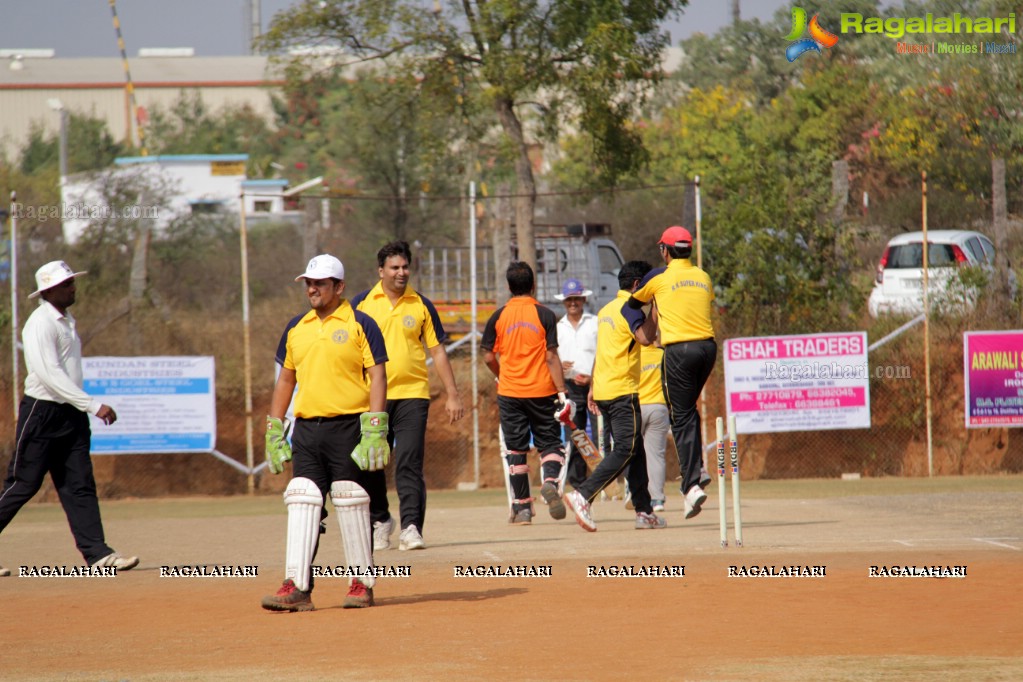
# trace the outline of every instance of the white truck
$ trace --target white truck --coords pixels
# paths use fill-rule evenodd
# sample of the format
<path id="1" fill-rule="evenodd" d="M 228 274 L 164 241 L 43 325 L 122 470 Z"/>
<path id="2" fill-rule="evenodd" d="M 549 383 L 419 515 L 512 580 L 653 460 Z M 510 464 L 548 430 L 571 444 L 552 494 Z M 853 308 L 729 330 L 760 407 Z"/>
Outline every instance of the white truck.
<path id="1" fill-rule="evenodd" d="M 600 223 L 583 223 L 567 225 L 536 224 L 536 299 L 549 307 L 560 317 L 563 313 L 563 306 L 554 296 L 559 293 L 565 280 L 574 277 L 595 293 L 587 300 L 587 309 L 594 313 L 616 296 L 618 289 L 617 274 L 624 261 L 620 250 L 611 237 L 611 225 Z M 413 287 L 435 303 L 446 330 L 454 337 L 466 334 L 471 322 L 471 268 L 469 246 L 421 246 L 414 255 Z M 477 251 L 477 316 L 480 329 L 496 308 L 498 300 L 507 299 L 507 286 L 503 267 L 495 264 L 494 249 L 489 246 L 478 246 Z M 517 259 L 517 244 L 511 244 L 511 259 Z"/>

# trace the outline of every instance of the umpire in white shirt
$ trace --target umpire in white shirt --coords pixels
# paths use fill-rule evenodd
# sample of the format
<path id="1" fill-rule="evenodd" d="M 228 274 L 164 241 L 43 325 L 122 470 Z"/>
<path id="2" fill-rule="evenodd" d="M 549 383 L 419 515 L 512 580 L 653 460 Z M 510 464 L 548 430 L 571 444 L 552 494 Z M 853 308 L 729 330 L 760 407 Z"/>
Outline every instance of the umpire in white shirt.
<path id="1" fill-rule="evenodd" d="M 567 396 L 579 407 L 575 413 L 574 422 L 579 429 L 587 430 L 587 402 L 596 354 L 598 320 L 596 315 L 585 311 L 586 298 L 594 294 L 577 279 L 570 278 L 563 283 L 561 293 L 553 296 L 564 303 L 566 313 L 557 323 L 558 351 L 564 372 Z M 567 481 L 575 489 L 585 481 L 589 473 L 585 461 L 574 449 L 566 466 Z M 566 428 L 565 440 L 571 442 Z"/>
<path id="2" fill-rule="evenodd" d="M 92 398 L 83 391 L 81 340 L 76 330 L 76 320 L 67 310 L 76 300 L 75 278 L 86 273 L 73 271 L 64 261 L 52 261 L 36 271 L 37 290 L 29 296 L 42 299 L 25 324 L 22 335 L 27 374 L 16 430 L 15 449 L 0 496 L 0 534 L 24 505 L 37 493 L 48 471 L 62 504 L 78 549 L 89 565 L 128 570 L 138 565 L 138 558 L 121 556 L 105 542 L 90 454 L 91 431 L 88 413 L 110 426 L 118 417 L 112 408 Z"/>

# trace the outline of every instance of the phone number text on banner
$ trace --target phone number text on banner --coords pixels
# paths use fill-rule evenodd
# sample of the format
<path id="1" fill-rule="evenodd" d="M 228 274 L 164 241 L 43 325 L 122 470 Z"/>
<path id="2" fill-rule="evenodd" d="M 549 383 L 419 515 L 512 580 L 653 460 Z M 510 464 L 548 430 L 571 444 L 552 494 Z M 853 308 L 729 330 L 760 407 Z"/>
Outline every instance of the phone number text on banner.
<path id="1" fill-rule="evenodd" d="M 92 454 L 210 452 L 215 448 L 216 427 L 214 358 L 203 356 L 164 356 L 160 357 L 97 357 L 83 358 L 84 390 L 96 399 L 114 408 L 119 419 L 108 427 L 92 416 Z"/>
<path id="2" fill-rule="evenodd" d="M 850 332 L 787 336 L 743 338 L 726 340 L 724 346 L 725 375 L 728 412 L 735 417 L 739 433 L 752 433 L 864 428 L 870 428 L 869 379 L 866 332 Z"/>

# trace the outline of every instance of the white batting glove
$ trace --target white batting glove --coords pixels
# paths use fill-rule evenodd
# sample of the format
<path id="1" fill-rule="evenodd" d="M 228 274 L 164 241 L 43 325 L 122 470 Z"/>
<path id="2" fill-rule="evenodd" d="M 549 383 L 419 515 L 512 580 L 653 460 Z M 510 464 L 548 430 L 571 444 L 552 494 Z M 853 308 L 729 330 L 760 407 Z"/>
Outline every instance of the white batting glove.
<path id="1" fill-rule="evenodd" d="M 558 396 L 559 403 L 554 414 L 555 419 L 561 422 L 568 420 L 574 421 L 576 410 L 574 402 L 566 397 L 565 393 L 559 391 Z"/>

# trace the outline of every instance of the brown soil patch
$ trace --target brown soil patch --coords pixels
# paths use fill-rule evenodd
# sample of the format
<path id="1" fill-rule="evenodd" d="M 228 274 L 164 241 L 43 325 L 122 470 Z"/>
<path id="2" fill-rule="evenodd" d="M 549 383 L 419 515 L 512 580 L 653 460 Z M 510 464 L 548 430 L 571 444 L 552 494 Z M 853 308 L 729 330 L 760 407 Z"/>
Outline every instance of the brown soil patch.
<path id="1" fill-rule="evenodd" d="M 1008 537 L 1020 492 L 985 496 L 935 495 L 797 500 L 749 499 L 745 513 L 746 548 L 719 550 L 713 500 L 698 519 L 683 523 L 677 504 L 669 510 L 667 531 L 634 532 L 631 514 L 615 503 L 598 504 L 599 532 L 585 534 L 571 521 L 554 522 L 542 511 L 532 527 L 508 526 L 503 507 L 433 507 L 425 535 L 429 546 L 424 552 L 379 552 L 377 564 L 410 567 L 411 578 L 380 579 L 375 607 L 355 612 L 339 609 L 346 581 L 321 578 L 313 595 L 318 611 L 278 615 L 260 610 L 259 599 L 279 586 L 283 568 L 284 514 L 182 518 L 152 514 L 143 502 L 110 503 L 107 537 L 144 557 L 139 569 L 108 579 L 0 578 L 5 617 L 3 679 L 302 679 L 326 676 L 350 679 L 589 679 L 766 679 L 770 680 L 869 679 L 1021 679 L 1023 583 L 1015 579 L 1023 565 L 1022 537 Z M 74 564 L 78 561 L 59 510 L 38 508 L 5 531 L 2 544 L 7 566 Z M 967 565 L 966 579 L 881 579 L 868 577 L 869 565 Z M 729 565 L 826 565 L 823 579 L 728 578 Z M 255 564 L 256 578 L 160 578 L 160 565 Z M 588 578 L 588 566 L 685 565 L 683 578 Z M 453 567 L 466 566 L 551 565 L 551 578 L 457 578 Z M 344 563 L 333 521 L 316 563 L 333 566 Z"/>

